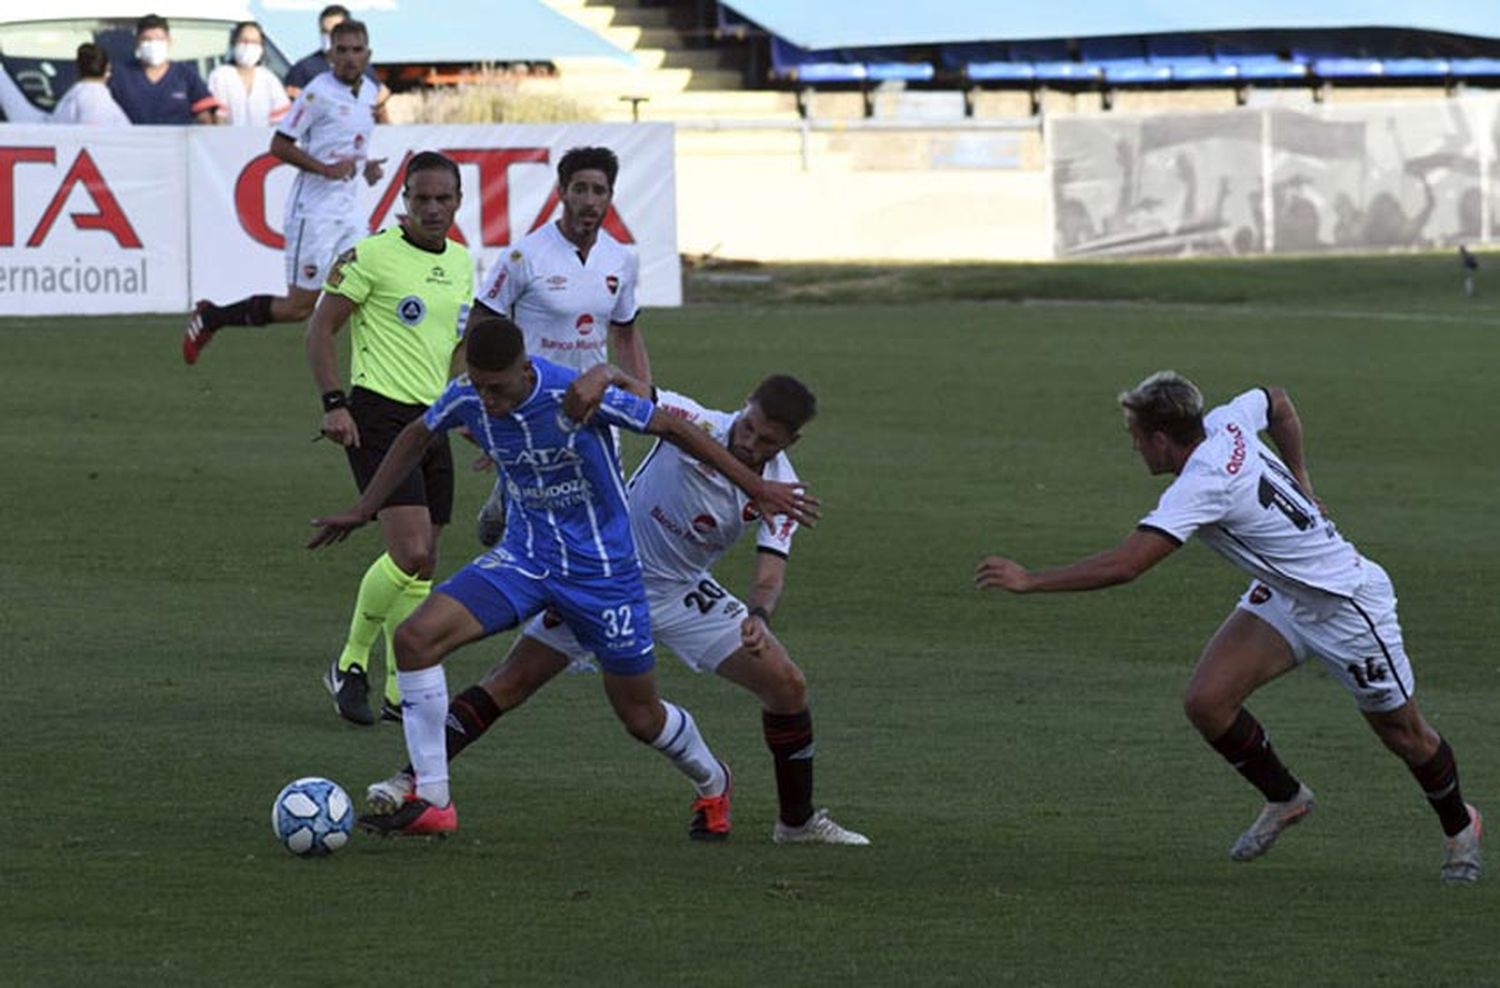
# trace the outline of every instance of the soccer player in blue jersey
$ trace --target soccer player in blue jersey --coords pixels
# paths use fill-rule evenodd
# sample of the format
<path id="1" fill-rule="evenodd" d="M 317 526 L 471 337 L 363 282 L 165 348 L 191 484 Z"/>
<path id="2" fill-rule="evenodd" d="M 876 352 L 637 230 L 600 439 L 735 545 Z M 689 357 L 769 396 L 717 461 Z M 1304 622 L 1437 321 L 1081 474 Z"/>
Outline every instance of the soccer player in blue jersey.
<path id="1" fill-rule="evenodd" d="M 442 660 L 460 646 L 514 626 L 551 606 L 600 661 L 607 697 L 629 734 L 663 752 L 696 786 L 691 836 L 719 840 L 729 835 L 730 776 L 726 767 L 712 755 L 688 712 L 657 697 L 649 610 L 628 517 L 628 505 L 610 425 L 660 436 L 720 471 L 754 501 L 763 518 L 783 515 L 808 526 L 817 519 L 817 501 L 800 485 L 766 481 L 700 429 L 623 390 L 608 388 L 593 408 L 571 388 L 577 373 L 526 354 L 521 329 L 498 314 L 470 324 L 464 345 L 469 374 L 456 378 L 422 418 L 409 424 L 396 439 L 356 505 L 342 514 L 317 519 L 309 548 L 337 542 L 371 519 L 388 492 L 415 466 L 436 434 L 464 425 L 499 468 L 507 497 L 507 525 L 500 544 L 447 580 L 396 630 L 394 643 L 404 711 L 403 727 L 416 780 L 416 789 L 397 813 L 360 817 L 364 828 L 385 834 L 437 834 L 456 830 L 458 817 L 450 799 L 444 725 L 449 701 Z"/>

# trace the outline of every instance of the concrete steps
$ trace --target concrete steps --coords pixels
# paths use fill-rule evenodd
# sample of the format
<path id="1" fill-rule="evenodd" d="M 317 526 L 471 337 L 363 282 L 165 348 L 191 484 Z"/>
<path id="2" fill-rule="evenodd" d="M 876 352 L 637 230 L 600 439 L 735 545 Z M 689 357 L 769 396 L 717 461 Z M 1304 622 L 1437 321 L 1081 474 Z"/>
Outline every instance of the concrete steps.
<path id="1" fill-rule="evenodd" d="M 545 0 L 550 6 L 633 56 L 635 66 L 594 59 L 557 59 L 559 87 L 554 91 L 584 104 L 606 120 L 650 120 L 703 119 L 772 119 L 792 121 L 797 118 L 795 99 L 785 93 L 745 92 L 743 74 L 731 54 L 721 49 L 695 46 L 673 23 L 672 7 L 641 6 L 638 0 Z M 635 112 L 621 97 L 646 97 Z"/>

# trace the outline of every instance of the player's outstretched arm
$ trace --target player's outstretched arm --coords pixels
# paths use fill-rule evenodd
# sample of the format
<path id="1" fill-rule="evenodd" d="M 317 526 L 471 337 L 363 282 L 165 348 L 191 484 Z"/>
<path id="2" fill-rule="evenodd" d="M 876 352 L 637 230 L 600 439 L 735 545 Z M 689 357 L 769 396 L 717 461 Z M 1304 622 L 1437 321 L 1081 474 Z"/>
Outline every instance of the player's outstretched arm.
<path id="1" fill-rule="evenodd" d="M 1270 400 L 1267 431 L 1283 461 L 1296 479 L 1304 494 L 1317 501 L 1305 464 L 1302 425 L 1295 407 L 1286 391 L 1279 387 L 1266 387 Z"/>
<path id="2" fill-rule="evenodd" d="M 820 516 L 818 499 L 807 492 L 805 485 L 767 481 L 739 461 L 722 445 L 715 441 L 702 429 L 657 408 L 653 413 L 645 431 L 659 436 L 682 449 L 694 458 L 715 468 L 745 493 L 756 504 L 766 524 L 777 515 L 787 516 L 800 525 L 812 528 Z"/>
<path id="3" fill-rule="evenodd" d="M 1160 533 L 1147 529 L 1138 529 L 1117 546 L 1061 567 L 1032 571 L 1011 559 L 995 556 L 984 558 L 976 568 L 974 579 L 977 589 L 1002 589 L 1017 593 L 1093 590 L 1130 582 L 1174 551 L 1179 545 Z"/>
<path id="4" fill-rule="evenodd" d="M 313 519 L 312 524 L 317 530 L 307 544 L 307 548 L 317 548 L 344 540 L 354 530 L 370 521 L 398 485 L 421 461 L 434 435 L 420 418 L 408 424 L 394 441 L 356 504 L 342 513 Z"/>
<path id="5" fill-rule="evenodd" d="M 570 384 L 562 399 L 563 412 L 576 422 L 588 422 L 599 408 L 606 390 L 612 386 L 642 398 L 651 399 L 652 390 L 649 384 L 643 382 L 608 363 L 594 366 L 576 377 Z"/>

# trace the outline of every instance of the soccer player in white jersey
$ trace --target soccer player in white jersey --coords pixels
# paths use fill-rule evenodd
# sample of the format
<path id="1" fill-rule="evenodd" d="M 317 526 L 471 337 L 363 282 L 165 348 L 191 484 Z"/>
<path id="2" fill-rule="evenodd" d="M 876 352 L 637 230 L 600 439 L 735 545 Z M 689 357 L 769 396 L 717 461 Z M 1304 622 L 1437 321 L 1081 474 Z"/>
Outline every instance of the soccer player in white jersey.
<path id="1" fill-rule="evenodd" d="M 1206 741 L 1267 798 L 1264 810 L 1230 849 L 1233 860 L 1250 861 L 1267 852 L 1285 828 L 1305 818 L 1314 807 L 1313 793 L 1281 763 L 1260 723 L 1242 705 L 1253 692 L 1315 654 L 1345 687 L 1382 742 L 1408 766 L 1439 818 L 1445 837 L 1441 879 L 1451 883 L 1477 881 L 1481 871 L 1479 812 L 1462 799 L 1453 749 L 1423 718 L 1413 694 L 1414 682 L 1397 618 L 1395 593 L 1384 569 L 1358 552 L 1337 530 L 1317 500 L 1304 463 L 1301 422 L 1285 390 L 1275 387 L 1248 391 L 1204 415 L 1202 394 L 1188 379 L 1164 370 L 1118 396 L 1134 444 L 1150 473 L 1175 475 L 1156 507 L 1120 545 L 1061 567 L 1032 571 L 1004 557 L 988 557 L 977 566 L 976 585 L 1019 593 L 1091 590 L 1129 582 L 1173 552 L 1193 534 L 1252 576 L 1249 587 L 1202 653 L 1187 689 L 1184 710 Z M 1258 439 L 1261 430 L 1270 436 L 1280 457 Z"/>
<path id="2" fill-rule="evenodd" d="M 383 160 L 369 157 L 378 96 L 377 87 L 364 75 L 371 55 L 364 23 L 350 19 L 335 26 L 329 56 L 332 68 L 308 84 L 279 123 L 270 145 L 270 153 L 299 170 L 285 208 L 284 223 L 287 295 L 256 294 L 222 307 L 201 299 L 190 316 L 182 342 L 183 359 L 193 365 L 218 330 L 226 326 L 262 326 L 272 323 L 305 321 L 312 313 L 320 290 L 334 261 L 367 233 L 357 216 L 358 198 L 357 173 L 372 187 L 383 177 Z"/>
<path id="3" fill-rule="evenodd" d="M 471 313 L 471 321 L 492 313 L 509 317 L 524 331 L 528 353 L 581 372 L 611 359 L 631 378 L 649 383 L 651 376 L 644 340 L 636 328 L 638 264 L 636 256 L 603 228 L 611 207 L 619 166 L 615 153 L 604 147 L 575 147 L 564 154 L 558 164 L 558 190 L 563 216 L 523 237 L 491 267 L 482 280 Z M 483 545 L 494 545 L 504 528 L 504 501 L 498 483 L 478 517 L 478 538 Z"/>
<path id="4" fill-rule="evenodd" d="M 755 694 L 762 704 L 762 730 L 773 760 L 780 807 L 772 838 L 778 843 L 869 844 L 867 837 L 839 825 L 812 801 L 814 740 L 805 677 L 770 628 L 770 619 L 784 588 L 786 565 L 797 524 L 783 515 L 762 520 L 746 496 L 717 471 L 674 446 L 658 441 L 631 478 L 628 488 L 631 529 L 640 557 L 654 634 L 696 672 L 713 672 Z M 799 380 L 783 374 L 762 380 L 741 410 L 730 413 L 706 409 L 690 398 L 628 381 L 628 388 L 670 415 L 698 427 L 767 481 L 798 482 L 786 452 L 816 413 L 816 398 Z M 481 683 L 462 692 L 451 702 L 445 729 L 450 760 L 485 733 L 502 714 L 518 706 L 572 663 L 587 663 L 592 655 L 554 613 L 533 617 L 504 660 Z M 758 550 L 748 606 L 716 582 L 710 569 L 736 541 L 753 530 Z M 414 787 L 411 765 L 368 788 L 367 799 L 377 811 L 396 812 Z M 584 373 L 576 386 L 593 401 L 611 378 L 611 369 L 601 366 Z M 705 821 L 695 821 L 694 836 L 720 838 Z"/>

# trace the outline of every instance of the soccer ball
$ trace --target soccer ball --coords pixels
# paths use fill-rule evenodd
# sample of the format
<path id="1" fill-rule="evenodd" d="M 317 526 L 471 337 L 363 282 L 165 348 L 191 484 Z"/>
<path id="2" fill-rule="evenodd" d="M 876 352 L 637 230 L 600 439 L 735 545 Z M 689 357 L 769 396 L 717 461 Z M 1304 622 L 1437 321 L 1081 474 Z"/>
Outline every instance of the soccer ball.
<path id="1" fill-rule="evenodd" d="M 336 783 L 322 777 L 304 777 L 293 781 L 281 790 L 273 803 L 272 824 L 275 835 L 289 852 L 303 856 L 325 856 L 347 844 L 354 818 L 352 802 L 346 792 Z"/>

